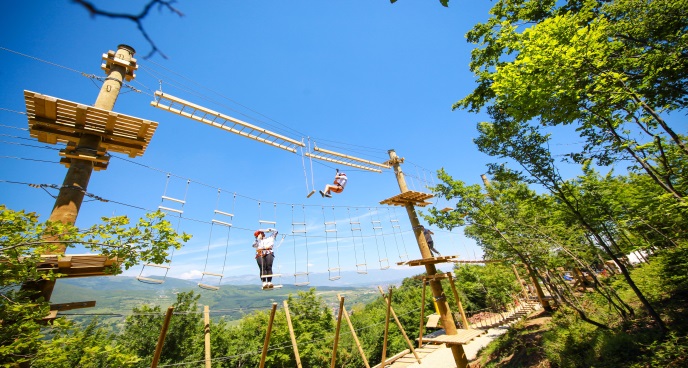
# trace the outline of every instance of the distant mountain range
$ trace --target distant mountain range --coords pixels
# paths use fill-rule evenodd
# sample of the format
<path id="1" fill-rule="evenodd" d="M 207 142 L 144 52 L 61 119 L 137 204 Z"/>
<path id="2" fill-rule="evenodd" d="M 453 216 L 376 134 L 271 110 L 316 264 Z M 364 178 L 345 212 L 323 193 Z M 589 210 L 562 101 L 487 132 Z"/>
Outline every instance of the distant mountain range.
<path id="1" fill-rule="evenodd" d="M 294 276 L 273 279 L 273 284 L 283 283 L 283 288 L 266 291 L 262 290 L 258 275 L 225 276 L 219 290 L 211 291 L 198 287 L 199 280 L 186 280 L 167 277 L 162 284 L 142 283 L 132 276 L 110 276 L 61 279 L 57 282 L 51 301 L 53 304 L 96 300 L 96 307 L 60 312 L 60 315 L 71 315 L 76 319 L 87 319 L 83 315 L 89 316 L 101 314 L 109 316 L 104 318 L 119 319 L 144 305 L 159 306 L 162 311 L 175 302 L 177 293 L 193 291 L 201 296 L 198 304 L 210 306 L 211 310 L 237 310 L 223 315 L 230 319 L 236 319 L 253 310 L 269 308 L 272 302 L 284 300 L 290 295 L 315 287 L 318 294 L 329 304 L 337 306 L 336 294 L 345 295 L 346 304 L 350 306 L 359 303 L 366 303 L 379 296 L 376 286 L 381 286 L 384 290 L 390 285 L 400 285 L 404 278 L 411 277 L 424 271 L 423 267 L 404 269 L 370 270 L 367 274 L 360 274 L 354 271 L 341 272 L 339 280 L 331 281 L 327 273 L 314 273 L 309 275 L 310 284 L 306 286 L 294 286 Z"/>

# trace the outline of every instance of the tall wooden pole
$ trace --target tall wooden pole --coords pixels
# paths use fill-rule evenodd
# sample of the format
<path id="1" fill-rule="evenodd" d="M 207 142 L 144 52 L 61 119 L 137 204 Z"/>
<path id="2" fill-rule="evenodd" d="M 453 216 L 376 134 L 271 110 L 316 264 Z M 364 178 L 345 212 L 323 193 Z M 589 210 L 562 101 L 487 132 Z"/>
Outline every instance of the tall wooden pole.
<path id="1" fill-rule="evenodd" d="M 348 314 L 345 309 L 343 309 L 343 315 L 344 315 L 355 343 L 358 349 L 366 368 L 370 368 L 367 358 L 360 342 L 357 335 L 353 325 Z M 343 300 L 343 299 L 339 293 L 337 297 Z M 343 305 L 342 304 L 342 308 L 344 308 Z"/>
<path id="2" fill-rule="evenodd" d="M 94 161 L 75 158 L 71 158 L 68 170 L 50 216 L 48 220 L 68 224 L 75 224 L 77 216 L 83 201 L 94 166 Z M 127 74 L 127 70 L 125 66 L 114 63 L 110 67 L 108 75 L 100 90 L 94 106 L 104 110 L 112 111 L 121 88 L 124 79 Z M 101 144 L 101 136 L 84 133 L 80 137 L 77 145 L 77 149 L 96 152 Z M 120 44 L 114 58 L 123 60 L 127 63 L 131 61 L 135 51 L 131 46 Z M 55 280 L 39 282 L 38 289 L 46 301 L 50 300 L 55 284 Z M 48 254 L 64 254 L 67 247 L 61 243 L 55 251 Z"/>
<path id="3" fill-rule="evenodd" d="M 386 365 L 386 359 L 387 345 L 389 326 L 390 315 L 391 305 L 392 289 L 390 286 L 389 293 L 389 298 L 386 300 L 387 302 L 386 314 L 385 323 L 382 352 L 381 362 L 379 366 L 384 368 Z"/>
<path id="4" fill-rule="evenodd" d="M 456 326 L 440 281 L 435 279 L 430 279 L 429 283 L 434 299 L 439 310 L 442 325 L 447 335 L 456 335 L 457 331 Z M 407 204 L 405 207 L 415 234 L 422 258 L 433 258 L 423 233 L 413 204 Z M 401 193 L 409 191 L 400 165 L 404 161 L 399 158 L 394 150 L 389 150 L 390 163 L 393 167 Z M 458 368 L 465 368 L 469 363 L 462 345 L 452 345 L 451 348 L 455 362 Z M 425 265 L 427 275 L 431 276 L 437 273 L 434 263 Z"/>
<path id="5" fill-rule="evenodd" d="M 49 219 L 51 221 L 59 221 L 66 224 L 74 224 L 84 197 L 93 169 L 93 161 L 80 159 L 72 158 L 69 168 L 58 195 Z M 112 111 L 122 86 L 127 70 L 125 66 L 113 63 L 97 97 L 94 107 L 105 110 Z M 78 148 L 89 150 L 97 150 L 101 142 L 100 136 L 87 134 L 82 134 L 78 143 Z M 135 53 L 134 49 L 128 45 L 120 44 L 115 55 L 116 58 L 129 62 Z M 62 255 L 65 251 L 65 247 L 63 246 L 57 250 Z"/>
<path id="6" fill-rule="evenodd" d="M 336 358 L 340 331 L 342 315 L 344 307 L 344 297 L 339 296 L 339 307 L 335 334 L 333 346 L 333 350 L 331 360 L 330 368 L 335 368 Z"/>
<path id="7" fill-rule="evenodd" d="M 292 323 L 287 300 L 284 300 L 283 303 L 286 318 L 293 347 L 295 358 L 297 368 L 302 368 L 302 365 L 298 349 L 297 342 Z"/>
<path id="8" fill-rule="evenodd" d="M 171 318 L 173 313 L 174 307 L 170 306 L 167 310 L 163 324 L 161 330 L 154 354 L 154 356 L 151 364 L 151 368 L 156 368 L 158 364 L 159 359 L 161 355 L 162 349 Z"/>
<path id="9" fill-rule="evenodd" d="M 259 368 L 265 368 L 265 362 L 269 345 L 270 337 L 276 309 L 278 303 L 273 303 L 270 315 L 267 329 L 263 348 Z"/>
<path id="10" fill-rule="evenodd" d="M 389 302 L 390 306 L 389 308 L 392 315 L 396 323 L 412 353 L 418 362 L 421 363 L 421 360 L 406 333 L 394 310 L 391 306 L 391 299 Z M 385 297 L 383 289 L 378 285 L 378 289 L 383 297 L 383 298 L 387 298 Z"/>
<path id="11" fill-rule="evenodd" d="M 204 329 L 205 351 L 205 368 L 211 368 L 211 350 L 210 329 L 209 306 L 205 304 L 204 309 Z"/>

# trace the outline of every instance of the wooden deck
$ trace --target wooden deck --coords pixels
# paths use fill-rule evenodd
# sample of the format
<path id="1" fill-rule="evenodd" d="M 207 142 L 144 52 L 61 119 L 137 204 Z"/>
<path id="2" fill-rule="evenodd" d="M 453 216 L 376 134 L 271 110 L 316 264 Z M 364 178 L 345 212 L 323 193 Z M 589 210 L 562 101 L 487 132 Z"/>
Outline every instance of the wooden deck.
<path id="1" fill-rule="evenodd" d="M 412 352 L 408 348 L 400 353 L 386 359 L 385 367 L 402 368 L 417 363 L 416 359 Z M 426 344 L 420 348 L 416 348 L 415 351 L 421 360 L 430 354 L 434 352 L 442 347 L 441 345 L 433 344 Z M 380 364 L 377 365 L 372 368 L 380 368 Z"/>

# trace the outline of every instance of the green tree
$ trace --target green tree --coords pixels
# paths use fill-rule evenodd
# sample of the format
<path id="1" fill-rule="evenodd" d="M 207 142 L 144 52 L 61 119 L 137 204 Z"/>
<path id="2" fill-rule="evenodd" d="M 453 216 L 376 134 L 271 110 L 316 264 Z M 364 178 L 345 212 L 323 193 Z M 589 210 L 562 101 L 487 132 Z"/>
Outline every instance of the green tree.
<path id="1" fill-rule="evenodd" d="M 52 267 L 43 268 L 42 255 L 52 253 L 60 243 L 70 248 L 79 244 L 96 253 L 113 258 L 117 258 L 122 268 L 127 269 L 141 262 L 164 263 L 168 256 L 169 247 L 179 248 L 191 237 L 186 234 L 177 235 L 169 222 L 164 220 L 164 214 L 158 212 L 148 214 L 132 227 L 126 216 L 103 218 L 101 224 L 94 225 L 86 229 L 79 229 L 71 225 L 54 222 L 39 223 L 37 214 L 11 210 L 0 204 L 0 325 L 0 361 L 4 364 L 23 364 L 31 361 L 40 347 L 45 342 L 42 338 L 55 329 L 56 325 L 44 326 L 41 319 L 47 315 L 49 307 L 47 302 L 41 298 L 35 299 L 35 291 L 18 287 L 23 284 L 45 280 L 53 280 L 63 275 L 54 271 Z M 106 271 L 112 274 L 121 273 L 121 268 L 115 266 Z"/>

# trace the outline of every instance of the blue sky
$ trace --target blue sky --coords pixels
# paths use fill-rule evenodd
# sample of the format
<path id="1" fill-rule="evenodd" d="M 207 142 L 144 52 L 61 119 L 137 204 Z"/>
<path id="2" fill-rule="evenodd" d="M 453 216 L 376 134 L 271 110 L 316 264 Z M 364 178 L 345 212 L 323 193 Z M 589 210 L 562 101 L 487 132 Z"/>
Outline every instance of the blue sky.
<path id="1" fill-rule="evenodd" d="M 420 191 L 437 181 L 433 176 L 440 167 L 467 183 L 478 183 L 491 159 L 478 151 L 471 140 L 476 136 L 475 124 L 486 117 L 450 109 L 452 104 L 474 89 L 474 79 L 468 68 L 472 46 L 463 37 L 474 24 L 487 18 L 491 1 L 453 2 L 446 9 L 436 1 L 402 0 L 393 5 L 386 1 L 178 1 L 175 5 L 185 16 L 153 10 L 142 25 L 167 59 L 158 54 L 144 58 L 152 49 L 132 22 L 101 17 L 93 18 L 80 6 L 69 1 L 35 1 L 7 2 L 0 17 L 5 30 L 0 37 L 0 201 L 11 208 L 35 211 L 47 220 L 57 191 L 32 188 L 20 183 L 61 184 L 67 169 L 58 164 L 60 145 L 50 146 L 29 137 L 23 91 L 28 90 L 83 104 L 94 104 L 101 82 L 80 74 L 102 76 L 101 55 L 123 43 L 136 48 L 139 69 L 130 85 L 140 92 L 124 88 L 113 111 L 160 123 L 144 156 L 131 159 L 115 152 L 107 170 L 94 172 L 87 191 L 111 202 L 87 201 L 83 205 L 76 224 L 85 228 L 102 216 L 125 215 L 137 218 L 161 205 L 161 196 L 185 197 L 184 219 L 169 218 L 176 227 L 195 236 L 185 248 L 174 253 L 169 276 L 192 278 L 204 270 L 228 275 L 257 274 L 250 245 L 260 220 L 276 221 L 282 234 L 291 234 L 292 222 L 307 221 L 309 238 L 287 236 L 278 251 L 279 266 L 284 274 L 303 271 L 326 272 L 329 267 L 352 271 L 363 258 L 369 269 L 378 269 L 384 258 L 393 268 L 400 258 L 420 258 L 404 208 L 379 206 L 380 201 L 400 193 L 393 172 L 373 173 L 317 161 L 303 163 L 301 156 L 231 134 L 150 106 L 156 89 L 299 140 L 308 139 L 323 148 L 379 162 L 388 160 L 387 149 L 393 149 L 406 160 L 403 166 L 410 189 Z M 456 229 L 450 233 L 435 228 L 436 247 L 444 254 L 457 254 L 464 259 L 480 258 L 480 251 Z M 305 195 L 314 184 L 317 190 L 332 180 L 336 167 L 346 171 L 350 180 L 345 192 L 330 199 Z M 138 13 L 145 1 L 111 2 L 93 1 L 98 7 L 118 12 Z M 234 213 L 232 232 L 210 224 L 215 209 Z M 324 221 L 337 222 L 337 237 L 333 239 L 324 232 Z M 351 232 L 350 219 L 363 223 L 361 233 Z M 383 231 L 375 236 L 374 218 L 381 220 Z M 141 267 L 125 272 L 129 275 L 139 275 Z M 436 202 L 440 208 L 451 204 Z"/>

